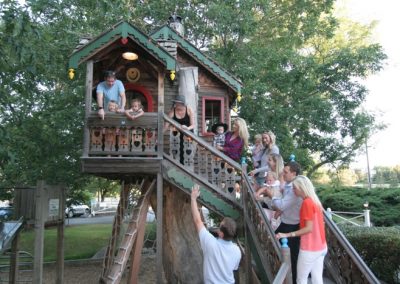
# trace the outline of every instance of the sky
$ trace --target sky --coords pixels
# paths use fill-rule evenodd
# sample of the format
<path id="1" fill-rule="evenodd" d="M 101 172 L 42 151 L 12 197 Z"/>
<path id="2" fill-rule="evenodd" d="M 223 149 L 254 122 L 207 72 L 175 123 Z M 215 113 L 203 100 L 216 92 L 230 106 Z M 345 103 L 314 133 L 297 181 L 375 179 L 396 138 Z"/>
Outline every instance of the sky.
<path id="1" fill-rule="evenodd" d="M 391 166 L 400 165 L 399 143 L 398 138 L 400 138 L 400 115 L 398 114 L 400 106 L 400 89 L 399 85 L 400 77 L 400 40 L 398 36 L 400 27 L 400 0 L 339 0 L 338 4 L 344 6 L 348 17 L 361 23 L 369 23 L 373 20 L 379 21 L 378 22 L 373 34 L 375 41 L 381 44 L 389 59 L 384 64 L 384 69 L 377 74 L 371 76 L 364 82 L 370 92 L 364 105 L 366 109 L 379 114 L 380 112 L 379 120 L 388 125 L 386 129 L 371 137 L 368 143 L 368 149 L 369 165 L 371 170 L 376 166 Z M 366 154 L 364 153 L 357 157 L 355 162 L 351 167 L 367 170 L 367 161 Z"/>

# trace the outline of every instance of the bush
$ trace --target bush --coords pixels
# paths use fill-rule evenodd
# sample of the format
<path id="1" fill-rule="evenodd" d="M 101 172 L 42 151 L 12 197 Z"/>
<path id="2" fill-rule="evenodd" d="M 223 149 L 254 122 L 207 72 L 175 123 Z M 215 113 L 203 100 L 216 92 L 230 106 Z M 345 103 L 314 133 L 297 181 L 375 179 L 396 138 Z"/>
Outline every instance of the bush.
<path id="1" fill-rule="evenodd" d="M 340 226 L 341 229 L 350 242 L 377 277 L 382 281 L 389 283 L 400 283 L 400 227 L 393 227 L 389 228 L 381 227 L 373 227 L 369 228 L 365 227 L 345 226 Z"/>
<path id="2" fill-rule="evenodd" d="M 335 188 L 322 186 L 317 188 L 317 193 L 321 201 L 325 208 L 330 208 L 334 211 L 359 212 L 363 211 L 363 204 L 367 201 L 369 205 L 371 220 L 372 223 L 377 226 L 391 226 L 400 225 L 400 199 L 400 188 L 394 188 L 390 189 L 386 188 L 377 188 L 369 190 L 362 188 Z"/>

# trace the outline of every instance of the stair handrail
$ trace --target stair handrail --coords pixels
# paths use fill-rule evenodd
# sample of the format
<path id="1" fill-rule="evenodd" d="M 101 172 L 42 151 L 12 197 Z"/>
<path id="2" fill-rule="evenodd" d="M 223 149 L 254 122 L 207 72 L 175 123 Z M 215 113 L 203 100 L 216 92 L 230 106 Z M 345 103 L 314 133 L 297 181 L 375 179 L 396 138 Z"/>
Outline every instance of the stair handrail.
<path id="1" fill-rule="evenodd" d="M 211 189 L 216 192 L 222 196 L 227 200 L 228 200 L 237 208 L 242 209 L 242 204 L 240 203 L 230 195 L 225 192 L 220 190 L 214 185 L 203 179 L 195 173 L 194 173 L 190 171 L 185 167 L 179 163 L 178 163 L 169 157 L 169 155 L 164 153 L 164 158 L 171 163 L 173 163 L 175 167 L 179 168 L 182 171 L 186 174 L 191 176 L 192 178 L 196 180 L 196 182 L 202 186 L 207 187 Z"/>
<path id="2" fill-rule="evenodd" d="M 254 242 L 256 242 L 257 251 L 261 254 L 261 259 L 265 273 L 270 278 L 269 281 L 275 283 L 283 283 L 290 270 L 288 264 L 284 260 L 280 246 L 270 223 L 263 211 L 261 204 L 256 199 L 248 176 L 245 170 L 242 174 L 243 182 L 243 196 L 244 218 Z M 266 261 L 268 255 L 267 252 L 261 249 L 266 244 L 257 238 L 260 237 L 256 234 L 254 226 L 258 226 L 257 221 L 251 218 L 248 208 L 249 204 L 253 206 L 259 216 L 260 220 L 263 224 L 262 228 L 266 228 L 260 233 L 266 233 L 265 240 L 268 240 L 272 244 L 273 252 L 269 251 L 269 257 L 278 260 L 278 265 L 274 267 L 268 267 L 268 263 Z M 276 263 L 270 263 L 270 265 L 276 265 Z"/>
<path id="3" fill-rule="evenodd" d="M 240 164 L 229 157 L 222 152 L 218 150 L 209 143 L 199 136 L 196 135 L 192 132 L 188 130 L 182 128 L 181 124 L 178 123 L 171 118 L 169 117 L 165 114 L 163 114 L 163 119 L 167 122 L 172 125 L 187 136 L 188 136 L 214 155 L 217 156 L 223 160 L 224 160 L 236 170 L 240 172 L 242 171 Z"/>
<path id="4" fill-rule="evenodd" d="M 374 283 L 378 284 L 380 282 L 351 244 L 338 227 L 329 217 L 329 215 L 324 209 L 324 219 L 326 226 L 327 231 L 328 253 L 325 259 L 325 266 L 328 270 L 330 274 L 334 279 L 337 283 L 346 283 L 342 279 L 345 274 L 340 271 L 342 267 L 339 262 L 339 260 L 335 258 L 329 257 L 331 251 L 333 252 L 332 242 L 329 238 L 330 233 L 332 233 L 336 240 L 347 253 L 358 270 L 361 275 L 360 278 L 364 278 L 367 282 L 365 283 Z M 355 271 L 352 271 L 353 276 Z M 347 266 L 342 268 L 348 268 Z"/>

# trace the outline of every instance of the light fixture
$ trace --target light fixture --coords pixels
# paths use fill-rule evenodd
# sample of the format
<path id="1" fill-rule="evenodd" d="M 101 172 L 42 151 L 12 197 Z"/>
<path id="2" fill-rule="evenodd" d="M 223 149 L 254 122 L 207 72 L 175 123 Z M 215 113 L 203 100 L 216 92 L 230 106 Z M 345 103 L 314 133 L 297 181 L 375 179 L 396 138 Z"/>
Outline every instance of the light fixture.
<path id="1" fill-rule="evenodd" d="M 136 53 L 132 52 L 124 52 L 122 55 L 123 58 L 127 60 L 134 61 L 132 60 L 136 60 L 138 59 L 138 55 Z"/>
<path id="2" fill-rule="evenodd" d="M 171 70 L 170 73 L 170 77 L 171 81 L 174 81 L 176 77 L 175 71 L 173 70 Z"/>
<path id="3" fill-rule="evenodd" d="M 72 68 L 71 67 L 68 71 L 68 75 L 70 80 L 72 80 L 74 78 L 75 74 L 75 70 Z"/>

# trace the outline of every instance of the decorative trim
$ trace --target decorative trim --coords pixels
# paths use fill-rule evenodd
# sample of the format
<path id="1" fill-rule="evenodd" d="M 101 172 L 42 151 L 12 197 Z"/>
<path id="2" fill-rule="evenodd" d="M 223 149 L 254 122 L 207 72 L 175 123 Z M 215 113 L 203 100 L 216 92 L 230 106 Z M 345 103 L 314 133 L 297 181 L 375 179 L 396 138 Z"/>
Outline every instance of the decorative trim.
<path id="1" fill-rule="evenodd" d="M 130 24 L 126 22 L 120 22 L 110 29 L 84 45 L 72 54 L 69 60 L 69 68 L 77 69 L 78 65 L 90 59 L 93 55 L 97 53 L 101 47 L 121 39 L 129 37 L 145 49 L 156 58 L 169 70 L 175 70 L 176 66 L 176 60 L 166 51 L 158 46 L 158 43 Z"/>

